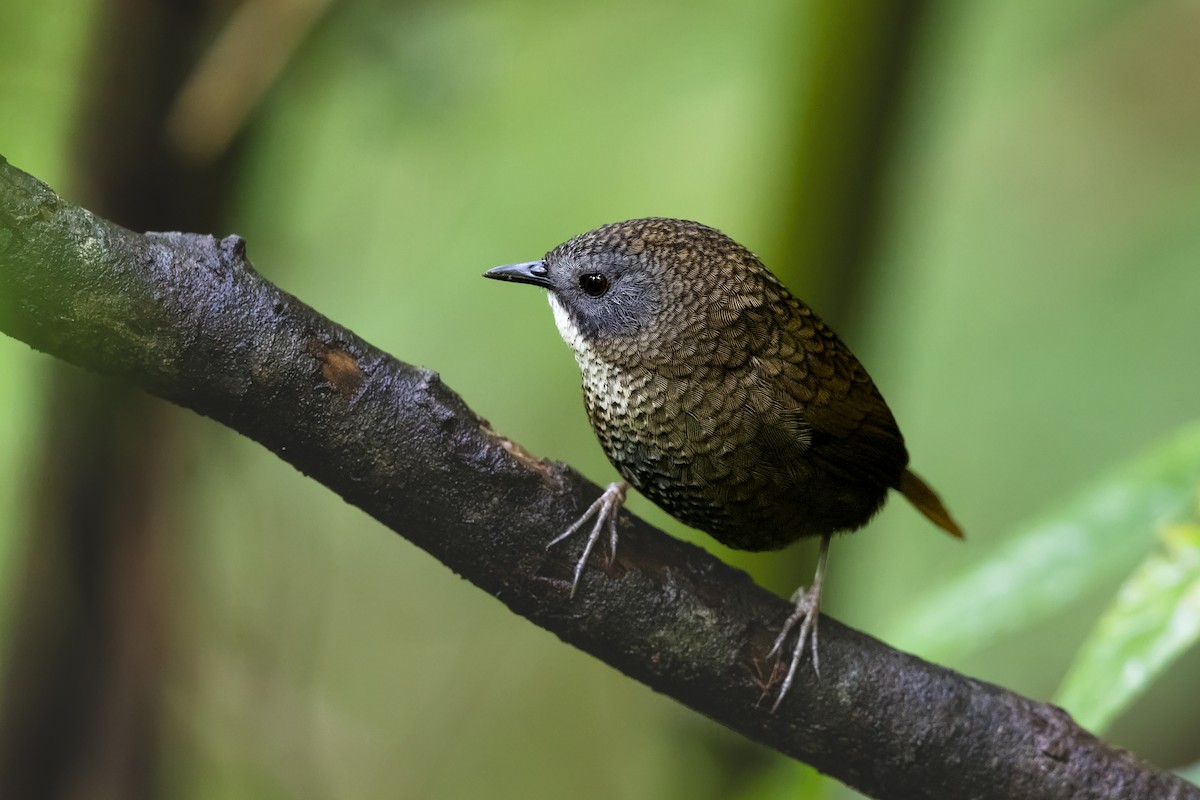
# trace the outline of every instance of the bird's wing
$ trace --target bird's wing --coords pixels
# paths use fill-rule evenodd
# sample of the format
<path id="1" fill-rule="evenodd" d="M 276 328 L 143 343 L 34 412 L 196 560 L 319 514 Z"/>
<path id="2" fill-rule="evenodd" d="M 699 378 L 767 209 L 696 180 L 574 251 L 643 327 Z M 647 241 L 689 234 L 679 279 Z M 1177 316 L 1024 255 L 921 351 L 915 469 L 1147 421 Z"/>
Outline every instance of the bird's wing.
<path id="1" fill-rule="evenodd" d="M 866 371 L 840 339 L 806 306 L 788 295 L 775 299 L 769 312 L 764 308 L 761 314 L 744 315 L 743 332 L 754 344 L 754 368 L 762 377 L 761 384 L 785 412 L 783 419 L 798 416 L 807 424 L 804 434 L 808 441 L 806 457 L 818 461 L 829 471 L 855 481 L 866 479 L 883 486 L 896 486 L 908 460 L 902 436 L 892 414 Z"/>

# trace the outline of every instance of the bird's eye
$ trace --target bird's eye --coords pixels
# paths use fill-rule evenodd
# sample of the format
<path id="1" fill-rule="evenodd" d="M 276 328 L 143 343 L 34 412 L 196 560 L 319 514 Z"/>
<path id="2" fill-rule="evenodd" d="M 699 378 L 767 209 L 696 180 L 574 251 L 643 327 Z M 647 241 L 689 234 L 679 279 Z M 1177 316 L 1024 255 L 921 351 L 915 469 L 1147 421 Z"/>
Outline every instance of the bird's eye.
<path id="1" fill-rule="evenodd" d="M 587 273 L 580 276 L 579 281 L 580 286 L 585 293 L 593 297 L 601 297 L 607 290 L 609 285 L 606 276 L 600 273 Z"/>

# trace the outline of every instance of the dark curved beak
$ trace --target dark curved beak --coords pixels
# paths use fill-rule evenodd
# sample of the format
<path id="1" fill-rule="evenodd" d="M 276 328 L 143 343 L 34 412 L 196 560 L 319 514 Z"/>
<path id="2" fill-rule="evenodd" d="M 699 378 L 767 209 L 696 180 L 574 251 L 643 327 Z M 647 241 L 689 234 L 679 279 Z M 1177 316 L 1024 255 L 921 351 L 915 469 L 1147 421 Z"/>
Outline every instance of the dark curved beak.
<path id="1" fill-rule="evenodd" d="M 484 277 L 513 282 L 530 284 L 547 288 L 551 286 L 548 276 L 548 270 L 544 262 L 539 260 L 499 266 L 491 269 L 484 273 Z"/>

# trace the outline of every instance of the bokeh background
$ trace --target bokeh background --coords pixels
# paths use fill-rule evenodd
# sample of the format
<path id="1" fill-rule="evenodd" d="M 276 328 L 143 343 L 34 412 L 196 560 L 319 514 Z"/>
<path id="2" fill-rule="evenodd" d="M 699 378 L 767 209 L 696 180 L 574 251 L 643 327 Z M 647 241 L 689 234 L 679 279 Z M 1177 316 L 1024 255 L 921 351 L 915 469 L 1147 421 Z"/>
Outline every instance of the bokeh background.
<path id="1" fill-rule="evenodd" d="M 915 467 L 935 485 L 969 532 L 965 545 L 946 539 L 900 502 L 833 548 L 826 611 L 889 642 L 1035 697 L 1052 699 L 1091 628 L 1173 519 L 1126 525 L 1073 551 L 1054 548 L 1057 514 L 1081 496 L 1102 514 L 1122 500 L 1102 482 L 1200 418 L 1200 5 L 1186 0 L 1096 0 L 942 2 L 631 0 L 575 5 L 537 0 L 260 0 L 162 3 L 149 0 L 9 0 L 0 7 L 0 154 L 73 200 L 132 228 L 241 234 L 265 276 L 401 359 L 435 369 L 501 432 L 604 483 L 614 475 L 586 425 L 575 366 L 538 294 L 481 280 L 484 268 L 537 257 L 556 243 L 603 222 L 654 214 L 701 220 L 747 244 L 842 333 L 873 374 L 905 431 Z M 204 419 L 0 341 L 0 795 L 4 797 L 400 797 L 843 798 L 855 794 L 740 738 L 558 642 L 255 445 Z M 1184 646 L 1103 729 L 1106 736 L 1172 769 L 1200 760 L 1199 655 Z M 636 498 L 635 511 L 743 566 L 782 595 L 811 577 L 813 545 L 754 557 L 725 551 Z M 1075 564 L 1084 574 L 1051 602 L 1037 599 Z"/>

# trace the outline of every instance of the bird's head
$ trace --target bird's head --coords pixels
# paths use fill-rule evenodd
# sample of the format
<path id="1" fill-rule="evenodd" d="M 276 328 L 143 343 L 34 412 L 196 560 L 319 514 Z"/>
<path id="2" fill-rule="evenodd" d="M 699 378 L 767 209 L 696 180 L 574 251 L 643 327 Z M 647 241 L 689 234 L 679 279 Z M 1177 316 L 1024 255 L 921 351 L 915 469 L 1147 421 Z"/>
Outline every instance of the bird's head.
<path id="1" fill-rule="evenodd" d="M 650 218 L 607 224 L 575 237 L 549 251 L 542 260 L 501 266 L 485 272 L 485 277 L 540 286 L 548 290 L 549 299 L 561 336 L 576 352 L 600 350 L 611 355 L 636 350 L 643 352 L 648 342 L 664 346 L 711 320 L 712 309 L 729 299 L 730 287 L 741 282 L 735 279 L 748 263 L 758 264 L 754 256 L 719 231 L 697 223 L 665 218 Z"/>

